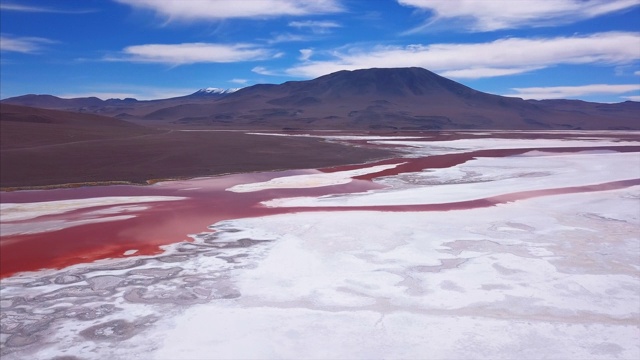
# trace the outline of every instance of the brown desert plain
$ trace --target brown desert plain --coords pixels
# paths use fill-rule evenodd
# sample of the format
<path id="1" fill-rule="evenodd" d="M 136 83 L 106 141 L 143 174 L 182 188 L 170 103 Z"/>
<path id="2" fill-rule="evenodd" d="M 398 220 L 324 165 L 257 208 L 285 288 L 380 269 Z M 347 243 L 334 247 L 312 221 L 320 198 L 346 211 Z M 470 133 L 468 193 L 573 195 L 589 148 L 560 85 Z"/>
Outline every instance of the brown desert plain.
<path id="1" fill-rule="evenodd" d="M 1 157 L 2 170 L 0 180 L 3 189 L 61 185 L 77 183 L 134 183 L 143 184 L 154 180 L 286 169 L 314 168 L 335 165 L 363 162 L 389 155 L 385 150 L 367 149 L 326 142 L 315 138 L 289 138 L 252 135 L 242 131 L 182 131 L 174 129 L 156 129 L 98 115 L 32 108 L 2 103 L 0 107 Z"/>

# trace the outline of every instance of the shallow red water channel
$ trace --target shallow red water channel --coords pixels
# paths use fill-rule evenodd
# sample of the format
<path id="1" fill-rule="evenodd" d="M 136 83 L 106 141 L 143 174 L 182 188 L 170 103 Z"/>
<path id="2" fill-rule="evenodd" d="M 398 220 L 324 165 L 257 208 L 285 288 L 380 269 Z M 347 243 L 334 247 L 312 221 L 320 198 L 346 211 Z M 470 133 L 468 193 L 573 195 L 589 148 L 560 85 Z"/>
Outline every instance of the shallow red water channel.
<path id="1" fill-rule="evenodd" d="M 262 206 L 260 202 L 284 197 L 315 196 L 361 192 L 383 187 L 371 181 L 377 177 L 420 171 L 425 169 L 451 167 L 478 157 L 500 157 L 521 154 L 535 149 L 482 150 L 458 154 L 441 155 L 410 159 L 396 158 L 365 165 L 342 166 L 319 170 L 325 172 L 342 171 L 377 165 L 405 163 L 395 168 L 358 177 L 348 184 L 313 188 L 267 190 L 245 193 L 236 193 L 224 190 L 234 185 L 264 181 L 278 177 L 318 172 L 313 170 L 244 174 L 159 183 L 151 186 L 103 186 L 63 189 L 5 192 L 1 194 L 1 203 L 25 203 L 121 196 L 185 196 L 184 200 L 133 204 L 146 206 L 146 209 L 135 209 L 115 215 L 136 215 L 129 219 L 73 226 L 58 230 L 28 234 L 0 236 L 0 278 L 24 271 L 30 271 L 46 268 L 60 268 L 79 263 L 86 263 L 99 259 L 124 257 L 127 250 L 137 250 L 136 255 L 151 255 L 163 252 L 159 246 L 189 240 L 188 235 L 209 231 L 208 226 L 223 220 L 307 211 L 340 211 L 361 210 L 384 211 L 445 211 L 492 206 L 496 204 L 545 195 L 606 190 L 627 187 L 640 184 L 640 179 L 587 186 L 523 192 L 477 200 L 440 204 L 399 206 L 290 208 L 269 208 Z M 26 224 L 36 221 L 56 220 L 65 222 L 87 218 L 87 212 L 113 207 L 102 205 L 21 221 Z M 544 151 L 571 152 L 586 150 L 640 151 L 640 147 L 570 148 L 544 149 Z M 19 220 L 10 223 L 19 224 Z"/>

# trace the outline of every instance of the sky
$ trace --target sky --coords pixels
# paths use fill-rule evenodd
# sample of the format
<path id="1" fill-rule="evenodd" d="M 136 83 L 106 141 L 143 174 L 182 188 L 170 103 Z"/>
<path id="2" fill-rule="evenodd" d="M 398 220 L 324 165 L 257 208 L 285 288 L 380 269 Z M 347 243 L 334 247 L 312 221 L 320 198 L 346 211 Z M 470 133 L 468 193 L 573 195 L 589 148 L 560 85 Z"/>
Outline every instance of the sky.
<path id="1" fill-rule="evenodd" d="M 262 0 L 0 0 L 0 98 L 31 94 L 50 94 L 62 97 L 82 97 L 155 99 L 186 95 L 206 87 L 239 88 L 259 83 L 279 83 L 312 79 L 336 71 L 379 67 L 421 67 L 478 90 L 495 94 L 532 99 L 566 98 L 600 102 L 640 101 L 640 0 Z"/>

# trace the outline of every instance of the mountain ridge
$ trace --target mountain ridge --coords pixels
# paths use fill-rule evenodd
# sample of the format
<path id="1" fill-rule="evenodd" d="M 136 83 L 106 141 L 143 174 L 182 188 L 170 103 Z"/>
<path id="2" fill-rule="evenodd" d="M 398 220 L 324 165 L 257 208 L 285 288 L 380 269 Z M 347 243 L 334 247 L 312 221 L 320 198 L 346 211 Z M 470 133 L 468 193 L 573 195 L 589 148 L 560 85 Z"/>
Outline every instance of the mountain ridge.
<path id="1" fill-rule="evenodd" d="M 99 106 L 105 104 L 111 104 L 139 102 L 143 103 L 150 102 L 162 101 L 192 97 L 201 96 L 221 97 L 237 91 L 242 88 L 226 88 L 209 87 L 207 88 L 202 88 L 190 94 L 175 97 L 143 100 L 139 100 L 135 98 L 114 98 L 102 99 L 94 96 L 67 98 L 48 94 L 28 94 L 7 98 L 0 101 L 1 102 L 17 105 L 39 107 L 32 105 L 36 103 L 45 108 L 41 105 L 51 106 L 51 110 L 66 106 L 74 106 L 76 102 L 84 106 Z"/>
<path id="2" fill-rule="evenodd" d="M 218 88 L 201 89 L 192 94 L 176 98 L 144 101 L 104 100 L 103 105 L 96 105 L 96 98 L 83 98 L 79 103 L 92 105 L 65 108 L 65 110 L 100 113 L 130 121 L 156 125 L 195 128 L 240 128 L 299 129 L 385 129 L 412 130 L 471 129 L 640 129 L 637 115 L 640 111 L 640 102 L 627 102 L 609 104 L 560 99 L 550 100 L 525 100 L 515 97 L 507 97 L 479 91 L 421 68 L 379 68 L 339 71 L 310 80 L 290 81 L 280 84 L 258 84 L 233 91 L 224 91 Z M 3 99 L 3 103 L 15 103 L 19 98 Z M 52 99 L 48 96 L 42 104 L 51 104 Z M 70 98 L 64 105 L 77 105 Z"/>

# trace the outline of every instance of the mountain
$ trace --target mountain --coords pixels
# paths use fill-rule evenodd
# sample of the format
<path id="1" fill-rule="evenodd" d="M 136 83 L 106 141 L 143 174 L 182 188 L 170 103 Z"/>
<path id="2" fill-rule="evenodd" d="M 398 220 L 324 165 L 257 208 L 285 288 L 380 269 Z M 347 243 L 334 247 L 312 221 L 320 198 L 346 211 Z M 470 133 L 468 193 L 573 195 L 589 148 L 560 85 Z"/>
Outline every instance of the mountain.
<path id="1" fill-rule="evenodd" d="M 106 101 L 95 97 L 71 98 L 70 99 L 62 98 L 51 95 L 43 95 L 30 94 L 21 96 L 9 98 L 1 101 L 3 103 L 48 109 L 66 109 L 64 108 L 76 109 L 105 106 Z M 130 100 L 137 101 L 134 98 Z M 125 99 L 127 102 L 129 99 Z"/>
<path id="2" fill-rule="evenodd" d="M 224 89 L 220 88 L 211 87 L 200 89 L 194 93 L 183 96 L 163 99 L 147 100 L 139 100 L 132 98 L 118 99 L 114 98 L 103 100 L 96 97 L 62 98 L 51 95 L 42 95 L 30 94 L 4 99 L 0 102 L 17 105 L 33 107 L 53 109 L 68 109 L 91 108 L 98 108 L 102 106 L 108 106 L 129 105 L 139 103 L 145 104 L 171 101 L 179 99 L 200 99 L 202 98 L 215 99 L 221 98 L 240 89 L 241 88 L 234 88 Z"/>
<path id="3" fill-rule="evenodd" d="M 290 81 L 279 85 L 261 84 L 241 89 L 215 102 L 167 107 L 145 115 L 143 119 L 161 121 L 182 126 L 197 126 L 247 128 L 306 129 L 377 129 L 422 130 L 457 129 L 640 129 L 637 116 L 640 111 L 640 104 L 636 102 L 627 102 L 619 104 L 600 104 L 576 101 L 530 101 L 480 92 L 421 68 L 375 68 L 351 71 L 341 71 L 306 81 Z"/>
<path id="4" fill-rule="evenodd" d="M 414 67 L 410 68 L 378 68 L 336 72 L 309 81 L 291 81 L 280 84 L 260 84 L 225 93 L 218 98 L 207 98 L 207 94 L 217 94 L 219 89 L 204 89 L 185 97 L 148 102 L 144 105 L 94 108 L 96 112 L 136 122 L 154 123 L 161 126 L 266 129 L 364 129 L 419 130 L 460 129 L 640 129 L 638 118 L 640 103 L 630 101 L 617 104 L 603 104 L 572 100 L 545 100 L 539 101 L 500 96 L 478 91 L 424 69 Z M 13 104 L 15 98 L 4 100 Z"/>
<path id="5" fill-rule="evenodd" d="M 0 103 L 47 109 L 53 109 L 77 112 L 92 113 L 110 116 L 134 118 L 138 115 L 142 115 L 161 108 L 187 103 L 191 103 L 206 102 L 219 99 L 238 90 L 238 88 L 226 89 L 216 88 L 210 87 L 201 89 L 191 94 L 183 96 L 164 99 L 148 100 L 139 100 L 132 98 L 103 100 L 96 97 L 66 98 L 62 98 L 50 95 L 41 95 L 31 94 L 9 98 L 1 101 Z"/>

